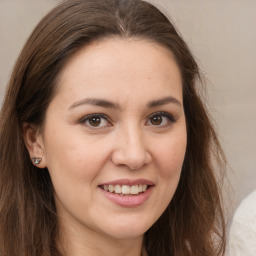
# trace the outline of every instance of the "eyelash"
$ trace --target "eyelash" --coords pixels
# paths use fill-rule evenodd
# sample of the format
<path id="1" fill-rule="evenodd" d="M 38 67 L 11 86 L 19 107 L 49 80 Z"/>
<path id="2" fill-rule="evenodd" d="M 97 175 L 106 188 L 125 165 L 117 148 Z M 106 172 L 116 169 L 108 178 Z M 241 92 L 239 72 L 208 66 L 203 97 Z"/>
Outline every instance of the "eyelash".
<path id="1" fill-rule="evenodd" d="M 112 126 L 111 122 L 108 117 L 104 114 L 98 113 L 94 113 L 96 114 L 91 114 L 86 116 L 79 120 L 79 124 L 80 123 L 87 126 L 88 127 L 91 129 L 95 130 L 103 128 L 110 126 Z M 147 118 L 147 122 L 146 123 L 150 122 L 151 124 L 148 125 L 150 125 L 161 128 L 169 125 L 169 123 L 175 123 L 177 120 L 170 114 L 166 112 L 162 112 L 156 112 L 152 114 Z M 152 124 L 152 119 L 152 118 L 156 117 L 159 116 L 162 118 L 161 121 L 162 122 L 163 117 L 168 119 L 168 123 L 164 125 L 156 125 Z M 90 121 L 91 118 L 99 118 L 100 120 L 100 121 L 99 126 L 94 126 L 90 124 L 88 124 L 86 125 L 86 122 Z M 101 126 L 100 125 L 102 122 L 102 120 L 104 120 L 108 123 L 105 127 L 105 124 L 103 127 Z"/>
<path id="2" fill-rule="evenodd" d="M 156 112 L 150 115 L 148 119 L 149 120 L 150 120 L 154 117 L 159 116 L 167 118 L 169 122 L 173 124 L 174 123 L 177 121 L 174 117 L 174 116 L 166 112 L 160 111 L 161 112 Z M 165 127 L 169 124 L 162 126 L 159 125 L 159 127 Z M 154 126 L 153 123 L 152 125 Z"/>
<path id="3" fill-rule="evenodd" d="M 86 116 L 79 120 L 79 123 L 86 125 L 86 122 L 90 121 L 91 118 L 100 118 L 100 119 L 102 123 L 102 119 L 106 120 L 108 123 L 107 127 L 108 126 L 111 126 L 111 122 L 110 122 L 108 117 L 106 115 L 99 113 L 94 113 L 96 114 L 91 114 Z M 99 129 L 102 127 L 99 128 L 99 126 L 95 126 L 95 127 L 91 125 L 87 124 L 89 125 L 86 126 L 92 129 Z"/>

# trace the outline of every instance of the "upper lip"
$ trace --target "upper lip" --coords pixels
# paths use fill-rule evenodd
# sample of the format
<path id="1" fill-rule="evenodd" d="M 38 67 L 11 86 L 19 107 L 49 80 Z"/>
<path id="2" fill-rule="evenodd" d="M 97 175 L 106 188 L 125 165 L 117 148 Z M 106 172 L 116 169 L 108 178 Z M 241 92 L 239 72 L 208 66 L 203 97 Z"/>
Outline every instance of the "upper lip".
<path id="1" fill-rule="evenodd" d="M 153 185 L 155 184 L 151 181 L 146 179 L 137 179 L 133 180 L 129 179 L 117 179 L 119 180 L 108 181 L 110 182 L 105 182 L 99 185 L 102 185 L 100 186 L 107 185 L 128 185 L 130 186 L 135 185 L 139 185 L 143 184 L 148 185 Z"/>

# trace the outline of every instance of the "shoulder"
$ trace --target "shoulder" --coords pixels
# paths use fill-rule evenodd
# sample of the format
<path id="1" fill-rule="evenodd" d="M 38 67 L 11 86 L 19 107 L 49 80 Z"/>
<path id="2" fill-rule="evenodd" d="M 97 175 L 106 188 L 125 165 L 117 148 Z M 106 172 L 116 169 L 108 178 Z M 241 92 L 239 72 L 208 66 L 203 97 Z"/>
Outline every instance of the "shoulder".
<path id="1" fill-rule="evenodd" d="M 229 247 L 230 255 L 237 256 L 239 255 L 254 256 L 256 255 L 256 190 L 244 199 L 237 209 L 233 218 L 230 230 L 229 243 Z"/>

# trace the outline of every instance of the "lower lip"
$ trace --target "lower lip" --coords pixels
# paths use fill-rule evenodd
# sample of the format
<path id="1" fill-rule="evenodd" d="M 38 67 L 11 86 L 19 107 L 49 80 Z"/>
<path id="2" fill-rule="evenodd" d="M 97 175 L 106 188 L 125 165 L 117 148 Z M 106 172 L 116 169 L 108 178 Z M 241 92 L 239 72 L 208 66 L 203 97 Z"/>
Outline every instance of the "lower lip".
<path id="1" fill-rule="evenodd" d="M 125 207 L 134 207 L 142 205 L 149 197 L 150 196 L 153 189 L 153 186 L 150 186 L 145 192 L 137 195 L 131 196 L 120 196 L 120 195 L 109 192 L 102 189 L 101 189 L 105 196 L 111 201 L 120 206 Z"/>

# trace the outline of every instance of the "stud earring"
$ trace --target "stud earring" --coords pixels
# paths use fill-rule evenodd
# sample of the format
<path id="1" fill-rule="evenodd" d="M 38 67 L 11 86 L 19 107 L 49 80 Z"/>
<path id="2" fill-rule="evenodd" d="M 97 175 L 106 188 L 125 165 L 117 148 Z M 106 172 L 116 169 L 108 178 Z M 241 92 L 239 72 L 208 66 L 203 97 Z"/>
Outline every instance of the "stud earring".
<path id="1" fill-rule="evenodd" d="M 31 159 L 33 163 L 33 164 L 37 165 L 41 163 L 40 162 L 42 161 L 42 158 L 40 158 L 32 157 Z"/>

